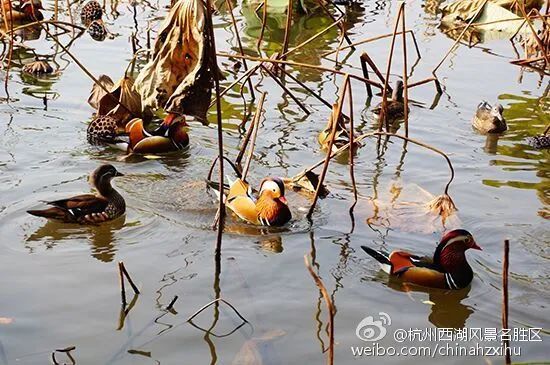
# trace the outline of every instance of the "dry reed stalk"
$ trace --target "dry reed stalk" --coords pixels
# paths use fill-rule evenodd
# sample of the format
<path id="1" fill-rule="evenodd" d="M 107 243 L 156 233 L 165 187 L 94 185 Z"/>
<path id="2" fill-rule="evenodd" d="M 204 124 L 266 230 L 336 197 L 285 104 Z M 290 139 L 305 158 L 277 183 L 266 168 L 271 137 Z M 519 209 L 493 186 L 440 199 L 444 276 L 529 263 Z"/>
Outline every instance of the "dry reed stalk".
<path id="1" fill-rule="evenodd" d="M 319 178 L 319 181 L 316 188 L 312 203 L 306 216 L 310 221 L 314 210 L 319 197 L 328 168 L 331 158 L 331 154 L 334 143 L 336 133 L 338 124 L 338 121 L 341 117 L 341 112 L 342 106 L 344 101 L 348 83 L 350 82 L 349 75 L 346 74 L 343 81 L 337 103 L 334 106 L 331 116 L 333 119 L 332 128 L 327 149 L 327 154 L 325 158 L 323 168 Z"/>
<path id="2" fill-rule="evenodd" d="M 261 55 L 261 44 L 263 40 L 265 29 L 267 22 L 267 4 L 268 0 L 264 0 L 262 4 L 263 4 L 262 13 L 262 27 L 260 33 L 260 35 L 257 42 L 257 46 L 258 54 Z"/>
<path id="3" fill-rule="evenodd" d="M 118 265 L 118 270 L 119 284 L 121 295 L 121 301 L 122 307 L 126 307 L 127 303 L 124 277 L 122 269 L 121 262 L 119 262 Z"/>
<path id="4" fill-rule="evenodd" d="M 234 29 L 240 53 L 243 55 L 245 54 L 243 48 L 240 36 L 238 27 L 233 13 L 233 7 L 230 0 L 226 0 L 226 4 L 228 8 Z M 249 81 L 248 80 L 251 96 L 253 100 L 255 99 L 255 95 L 253 87 L 250 78 Z M 246 72 L 248 70 L 248 66 L 246 60 L 243 59 L 243 66 Z"/>
<path id="5" fill-rule="evenodd" d="M 316 92 L 310 88 L 304 83 L 302 82 L 286 70 L 282 70 L 285 75 L 290 78 L 295 82 L 299 84 L 300 86 L 317 99 L 330 108 L 332 108 L 332 105 L 326 100 L 320 96 L 318 92 Z"/>
<path id="6" fill-rule="evenodd" d="M 292 53 L 313 41 L 331 29 L 339 24 L 340 24 L 343 19 L 343 17 L 339 18 L 335 22 L 318 32 L 314 35 L 310 37 L 309 38 L 298 45 L 288 50 L 287 50 L 278 57 L 280 59 L 285 60 L 287 55 L 288 56 L 291 52 Z"/>
<path id="7" fill-rule="evenodd" d="M 167 311 L 172 311 L 173 309 L 173 307 L 175 303 L 178 299 L 178 297 L 176 294 L 173 299 L 171 301 L 166 308 Z"/>
<path id="8" fill-rule="evenodd" d="M 322 8 L 325 13 L 330 17 L 333 22 L 336 22 L 336 18 L 334 16 L 330 11 L 325 5 L 323 2 L 325 0 L 317 0 L 317 1 Z M 347 34 L 344 24 L 340 24 L 339 28 L 342 32 L 344 38 L 350 47 L 350 48 L 355 49 L 355 48 L 352 44 L 352 42 Z M 346 14 L 342 14 L 342 19 L 345 15 Z M 340 50 L 340 48 L 337 49 Z"/>
<path id="9" fill-rule="evenodd" d="M 406 19 L 405 2 L 403 2 L 402 8 L 403 6 L 401 21 L 402 19 L 402 35 L 403 69 L 404 99 L 404 116 L 405 132 L 405 136 L 408 137 L 409 128 L 408 119 L 409 108 L 408 107 L 409 103 L 408 94 L 408 77 L 407 54 L 407 45 L 405 33 L 406 29 Z"/>
<path id="10" fill-rule="evenodd" d="M 363 58 L 363 54 L 360 58 L 361 68 L 362 66 L 363 75 L 365 78 L 370 79 L 368 70 L 367 63 Z M 366 83 L 365 84 L 368 97 L 369 98 L 371 98 L 373 95 L 372 88 L 370 84 Z"/>
<path id="11" fill-rule="evenodd" d="M 327 362 L 328 365 L 334 365 L 334 320 L 335 308 L 331 299 L 327 291 L 325 286 L 320 278 L 314 271 L 311 266 L 309 261 L 307 255 L 304 255 L 304 261 L 305 265 L 317 286 L 321 292 L 326 304 L 329 315 L 328 332 L 329 330 L 329 342 Z"/>
<path id="12" fill-rule="evenodd" d="M 474 21 L 479 15 L 485 6 L 488 0 L 484 0 L 482 4 L 476 12 L 474 16 L 472 18 L 464 28 L 453 44 L 449 49 L 441 60 L 436 67 L 432 70 L 432 74 L 436 77 L 436 72 L 439 68 L 444 62 L 449 55 L 455 48 L 459 43 L 462 38 L 466 32 L 470 27 Z"/>
<path id="13" fill-rule="evenodd" d="M 275 73 L 268 68 L 261 64 L 261 68 L 268 73 L 271 77 L 284 91 L 286 93 L 291 97 L 293 101 L 297 103 L 297 104 L 305 113 L 309 115 L 311 112 L 307 108 L 284 84 L 277 76 Z"/>
<path id="14" fill-rule="evenodd" d="M 379 116 L 378 131 L 380 132 L 382 129 L 382 123 L 385 123 L 386 131 L 389 131 L 389 124 L 387 116 L 386 118 L 387 110 L 387 96 L 389 79 L 393 56 L 395 44 L 396 36 L 398 29 L 399 22 L 404 8 L 404 1 L 400 6 L 396 19 L 394 27 L 390 49 L 386 69 L 386 74 L 384 80 L 384 86 L 382 90 L 382 104 Z M 407 106 L 405 104 L 405 109 Z"/>
<path id="15" fill-rule="evenodd" d="M 286 60 L 286 55 L 290 38 L 290 31 L 292 23 L 293 5 L 293 0 L 288 0 L 287 11 L 287 16 L 286 20 L 284 37 L 282 47 L 281 55 L 280 59 Z"/>
<path id="16" fill-rule="evenodd" d="M 124 263 L 121 260 L 119 263 L 119 267 L 122 272 L 128 281 L 134 292 L 134 294 L 140 294 L 140 292 L 138 288 L 133 281 L 125 267 Z"/>
<path id="17" fill-rule="evenodd" d="M 204 4 L 206 8 L 206 27 L 209 40 L 210 60 L 210 68 L 212 71 L 215 85 L 216 101 L 217 127 L 218 152 L 219 166 L 219 188 L 220 196 L 217 217 L 215 220 L 218 230 L 216 246 L 216 254 L 221 253 L 221 245 L 225 212 L 225 203 L 223 198 L 224 192 L 224 187 L 223 183 L 224 179 L 223 139 L 221 102 L 218 66 L 217 60 L 216 45 L 213 25 L 211 0 L 204 0 Z"/>
<path id="18" fill-rule="evenodd" d="M 550 65 L 550 55 L 546 53 L 546 48 L 545 46 L 539 37 L 536 30 L 534 28 L 528 16 L 525 11 L 525 7 L 523 4 L 519 4 L 519 7 L 521 11 L 522 15 L 527 23 L 532 33 L 532 34 L 536 41 L 544 58 L 545 62 L 545 66 Z"/>
<path id="19" fill-rule="evenodd" d="M 358 199 L 358 194 L 357 189 L 354 172 L 354 153 L 355 143 L 354 139 L 355 135 L 354 125 L 353 100 L 351 82 L 347 82 L 349 98 L 348 99 L 348 106 L 350 115 L 349 130 L 350 139 L 349 144 L 349 163 L 350 177 L 352 184 L 354 196 L 354 201 L 352 205 L 349 209 L 350 214 L 354 214 L 353 213 L 354 208 L 357 203 Z"/>
<path id="20" fill-rule="evenodd" d="M 360 57 L 361 63 L 365 63 L 369 65 L 380 81 L 380 82 L 385 83 L 385 78 L 382 74 L 378 68 L 375 63 L 368 54 L 367 52 L 363 52 L 363 53 Z M 392 92 L 392 87 L 388 84 L 388 91 Z"/>
<path id="21" fill-rule="evenodd" d="M 33 27 L 37 25 L 51 25 L 64 29 L 63 26 L 67 26 L 71 27 L 80 31 L 84 31 L 87 29 L 78 25 L 62 21 L 44 20 L 42 21 L 37 21 L 18 26 L 13 28 L 13 30 L 9 30 L 4 34 L 8 34 L 22 30 L 26 28 Z"/>
<path id="22" fill-rule="evenodd" d="M 259 57 L 247 56 L 243 56 L 235 54 L 231 54 L 223 52 L 218 52 L 217 55 L 221 57 L 230 58 L 238 58 L 245 59 L 257 62 L 271 63 L 275 63 L 299 67 L 314 69 L 320 71 L 329 72 L 343 76 L 348 75 L 351 79 L 355 79 L 363 82 L 368 83 L 380 89 L 384 88 L 381 84 L 366 78 L 357 75 L 351 74 L 341 71 L 325 67 L 291 61 L 287 61 L 278 59 L 263 58 Z"/>
<path id="23" fill-rule="evenodd" d="M 247 159 L 244 166 L 242 170 L 242 175 L 241 179 L 246 180 L 252 158 L 253 158 L 253 154 L 256 142 L 256 138 L 258 133 L 261 116 L 262 115 L 263 105 L 267 92 L 263 92 L 260 97 L 260 98 L 253 121 L 253 131 L 251 135 L 251 144 L 248 153 Z"/>
<path id="24" fill-rule="evenodd" d="M 505 239 L 504 244 L 503 265 L 502 272 L 502 288 L 503 292 L 502 305 L 502 329 L 509 329 L 508 317 L 509 309 L 508 283 L 509 269 L 509 240 Z M 509 340 L 505 339 L 504 341 L 505 360 L 505 364 L 507 365 L 511 364 L 511 357 L 509 345 Z"/>
<path id="25" fill-rule="evenodd" d="M 341 51 L 360 45 L 382 39 L 392 37 L 394 33 L 389 33 L 385 34 L 369 38 L 353 43 L 350 45 L 342 47 L 340 50 Z M 418 58 L 421 58 L 421 56 L 415 36 L 412 30 L 406 30 L 406 33 L 410 33 L 414 43 Z M 321 57 L 325 57 L 332 54 L 337 52 L 337 50 L 332 50 L 322 54 Z M 396 34 L 401 34 L 401 31 Z"/>
<path id="26" fill-rule="evenodd" d="M 248 77 L 254 73 L 258 68 L 260 68 L 261 64 L 259 64 L 251 68 L 244 73 L 237 79 L 234 81 L 222 91 L 220 93 L 220 98 L 223 96 L 236 85 L 242 81 L 247 77 Z M 216 103 L 216 99 L 215 99 L 210 102 L 209 107 L 210 109 Z"/>

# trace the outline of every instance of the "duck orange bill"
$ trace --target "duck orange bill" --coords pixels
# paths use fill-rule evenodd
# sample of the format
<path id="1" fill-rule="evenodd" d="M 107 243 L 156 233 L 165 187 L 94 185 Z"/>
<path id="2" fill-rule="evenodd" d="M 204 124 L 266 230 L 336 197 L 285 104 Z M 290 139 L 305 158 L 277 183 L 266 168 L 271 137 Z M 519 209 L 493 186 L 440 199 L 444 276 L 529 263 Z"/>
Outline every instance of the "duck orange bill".
<path id="1" fill-rule="evenodd" d="M 279 201 L 286 205 L 288 205 L 288 203 L 287 199 L 283 196 L 282 196 L 278 198 Z"/>
<path id="2" fill-rule="evenodd" d="M 471 248 L 473 249 L 482 251 L 482 248 L 474 241 L 472 244 Z"/>

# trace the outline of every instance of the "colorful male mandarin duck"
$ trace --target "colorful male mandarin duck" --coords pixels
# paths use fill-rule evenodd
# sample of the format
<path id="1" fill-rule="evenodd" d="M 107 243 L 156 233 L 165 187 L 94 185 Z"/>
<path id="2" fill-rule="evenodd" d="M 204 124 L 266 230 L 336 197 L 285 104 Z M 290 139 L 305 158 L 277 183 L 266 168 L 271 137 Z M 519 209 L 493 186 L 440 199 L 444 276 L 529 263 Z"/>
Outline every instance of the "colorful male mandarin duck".
<path id="1" fill-rule="evenodd" d="M 469 249 L 481 250 L 470 233 L 462 228 L 448 232 L 444 235 L 435 252 L 433 258 L 417 256 L 404 251 L 394 251 L 389 254 L 385 252 L 375 250 L 365 246 L 361 246 L 364 251 L 380 262 L 383 270 L 392 276 L 399 277 L 402 281 L 428 287 L 447 289 L 459 289 L 467 287 L 473 279 L 473 271 L 466 259 L 465 251 Z"/>
<path id="2" fill-rule="evenodd" d="M 404 85 L 401 80 L 397 80 L 395 86 L 394 86 L 391 100 L 387 100 L 387 104 L 386 117 L 390 120 L 402 118 L 404 115 L 404 102 L 403 95 Z M 372 109 L 374 114 L 380 114 L 382 107 L 382 102 Z M 409 108 L 407 105 L 407 111 Z"/>
<path id="3" fill-rule="evenodd" d="M 39 21 L 44 19 L 43 14 L 39 11 L 43 8 L 40 0 L 23 0 L 19 1 L 5 0 L 0 0 L 3 8 L 2 12 L 0 13 L 0 17 L 5 13 L 7 20 L 20 21 Z"/>
<path id="4" fill-rule="evenodd" d="M 472 120 L 472 126 L 480 132 L 484 134 L 491 133 L 501 133 L 507 130 L 507 125 L 502 115 L 503 110 L 503 106 L 497 103 L 492 107 L 485 100 L 478 105 L 475 116 Z"/>
<path id="5" fill-rule="evenodd" d="M 112 177 L 125 176 L 120 173 L 111 165 L 106 164 L 99 167 L 91 174 L 91 183 L 97 190 L 99 194 L 87 194 L 76 196 L 66 199 L 48 202 L 48 204 L 54 207 L 42 210 L 29 210 L 28 213 L 35 216 L 61 221 L 67 223 L 96 224 L 115 219 L 125 213 L 126 206 L 123 197 L 112 187 L 111 182 Z"/>
<path id="6" fill-rule="evenodd" d="M 257 201 L 252 197 L 252 193 L 249 184 L 240 179 L 238 179 L 232 183 L 229 188 L 229 192 L 226 199 L 226 206 L 239 217 L 244 220 L 255 225 L 274 226 L 281 226 L 285 224 L 290 220 L 292 216 L 285 196 L 285 187 L 283 181 L 277 177 L 268 177 L 261 182 L 259 195 Z"/>
<path id="7" fill-rule="evenodd" d="M 143 121 L 137 118 L 130 121 L 126 126 L 126 131 L 129 136 L 129 140 L 128 151 L 135 153 L 165 153 L 180 150 L 186 147 L 189 143 L 189 137 L 186 130 L 187 126 L 182 116 L 178 116 L 173 114 L 169 114 L 158 128 L 151 133 L 147 132 L 143 125 Z"/>

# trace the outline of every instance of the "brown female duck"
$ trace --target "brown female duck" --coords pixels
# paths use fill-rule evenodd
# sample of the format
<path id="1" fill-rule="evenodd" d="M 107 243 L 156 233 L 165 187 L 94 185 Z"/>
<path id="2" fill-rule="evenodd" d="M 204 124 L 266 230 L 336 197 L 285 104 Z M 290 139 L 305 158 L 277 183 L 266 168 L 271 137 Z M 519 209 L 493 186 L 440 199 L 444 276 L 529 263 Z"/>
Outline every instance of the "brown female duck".
<path id="1" fill-rule="evenodd" d="M 88 194 L 80 195 L 65 199 L 48 202 L 53 207 L 42 210 L 29 210 L 28 213 L 35 216 L 61 221 L 67 223 L 96 224 L 115 219 L 125 213 L 126 206 L 123 197 L 112 187 L 111 182 L 112 177 L 125 176 L 117 171 L 114 166 L 107 164 L 99 167 L 91 174 L 91 183 L 97 190 L 99 194 Z"/>
<path id="2" fill-rule="evenodd" d="M 403 118 L 404 114 L 404 103 L 403 94 L 404 86 L 403 81 L 397 80 L 393 89 L 391 100 L 387 100 L 386 108 L 387 107 L 386 113 L 386 117 L 390 120 L 398 119 Z M 373 109 L 373 113 L 380 114 L 382 107 L 382 103 L 380 103 L 375 107 Z M 409 108 L 407 105 L 407 111 Z"/>
<path id="3" fill-rule="evenodd" d="M 39 11 L 43 8 L 40 0 L 23 0 L 19 1 L 5 0 L 0 0 L 3 9 L 0 13 L 0 19 L 4 13 L 8 21 L 12 20 L 16 22 L 33 21 L 39 21 L 44 19 L 43 14 Z"/>
<path id="4" fill-rule="evenodd" d="M 493 133 L 501 133 L 507 130 L 507 125 L 505 120 L 502 115 L 503 111 L 503 106 L 497 103 L 493 106 L 484 101 L 478 105 L 475 116 L 472 120 L 472 125 L 475 129 L 484 134 Z"/>

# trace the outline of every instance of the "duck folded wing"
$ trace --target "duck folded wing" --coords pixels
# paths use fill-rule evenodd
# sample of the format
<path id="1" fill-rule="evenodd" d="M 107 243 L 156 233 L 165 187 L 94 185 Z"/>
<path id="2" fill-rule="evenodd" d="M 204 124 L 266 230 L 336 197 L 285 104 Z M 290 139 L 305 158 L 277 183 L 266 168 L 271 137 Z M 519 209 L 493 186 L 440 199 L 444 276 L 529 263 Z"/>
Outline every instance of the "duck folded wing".
<path id="1" fill-rule="evenodd" d="M 60 209 L 66 213 L 67 219 L 80 222 L 81 221 L 95 223 L 101 222 L 109 218 L 104 213 L 109 203 L 107 199 L 91 194 L 85 194 L 83 195 L 75 196 L 71 198 L 48 202 L 48 204 Z"/>
<path id="2" fill-rule="evenodd" d="M 421 267 L 432 268 L 433 264 L 432 258 L 426 257 L 417 256 L 405 251 L 393 251 L 389 256 L 392 268 L 391 274 L 396 274 L 404 269 L 412 267 Z"/>
<path id="3" fill-rule="evenodd" d="M 414 266 L 412 267 L 404 268 L 395 274 L 404 281 L 418 285 L 429 287 L 445 289 L 449 289 L 448 280 L 449 280 L 445 274 L 436 270 L 424 267 L 418 267 Z"/>

